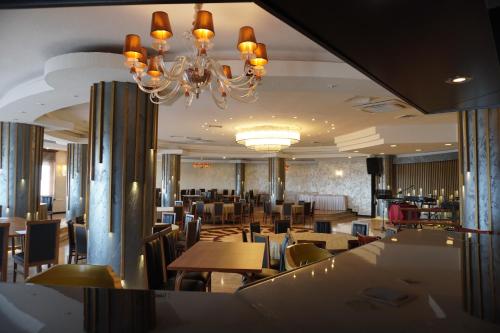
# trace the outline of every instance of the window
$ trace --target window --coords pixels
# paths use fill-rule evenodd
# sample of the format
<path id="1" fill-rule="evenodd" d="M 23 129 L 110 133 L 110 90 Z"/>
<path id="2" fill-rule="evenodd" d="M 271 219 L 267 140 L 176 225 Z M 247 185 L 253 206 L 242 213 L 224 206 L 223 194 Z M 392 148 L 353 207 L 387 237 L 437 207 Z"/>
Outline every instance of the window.
<path id="1" fill-rule="evenodd" d="M 43 196 L 54 196 L 55 174 L 55 162 L 53 156 L 49 156 L 53 154 L 44 154 L 44 158 L 42 164 L 41 176 L 40 195 Z"/>

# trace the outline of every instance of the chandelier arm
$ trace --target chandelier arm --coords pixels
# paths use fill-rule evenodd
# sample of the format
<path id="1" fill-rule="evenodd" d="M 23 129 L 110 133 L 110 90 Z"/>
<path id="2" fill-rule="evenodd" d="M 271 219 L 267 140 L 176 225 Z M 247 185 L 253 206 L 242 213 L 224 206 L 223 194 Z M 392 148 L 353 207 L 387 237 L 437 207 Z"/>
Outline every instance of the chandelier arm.
<path id="1" fill-rule="evenodd" d="M 227 107 L 227 97 L 226 97 L 221 94 L 221 96 L 217 95 L 219 94 L 219 91 L 216 86 L 215 89 L 213 86 L 214 84 L 212 80 L 209 85 L 209 88 L 211 92 L 211 95 L 214 101 L 218 107 L 222 109 L 226 109 Z M 221 83 L 215 83 L 216 85 L 220 85 L 221 88 L 224 89 L 224 87 L 219 84 Z M 220 81 L 215 81 L 218 82 Z"/>
<path id="2" fill-rule="evenodd" d="M 181 86 L 181 83 L 177 81 L 173 89 L 166 94 L 165 95 L 159 94 L 165 90 L 163 90 L 156 93 L 156 94 L 159 99 L 162 100 L 166 101 L 172 99 L 177 96 L 178 93 Z"/>

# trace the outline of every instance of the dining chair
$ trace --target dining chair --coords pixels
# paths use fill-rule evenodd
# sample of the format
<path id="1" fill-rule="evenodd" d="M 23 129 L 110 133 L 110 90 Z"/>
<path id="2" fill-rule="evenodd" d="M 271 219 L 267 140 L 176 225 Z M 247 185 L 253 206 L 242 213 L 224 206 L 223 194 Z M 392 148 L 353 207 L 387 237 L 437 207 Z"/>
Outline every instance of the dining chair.
<path id="1" fill-rule="evenodd" d="M 276 205 L 283 205 L 284 201 L 285 200 L 278 200 L 278 198 L 275 202 Z"/>
<path id="2" fill-rule="evenodd" d="M 227 189 L 223 189 L 223 195 L 228 195 L 228 190 Z"/>
<path id="3" fill-rule="evenodd" d="M 176 218 L 176 213 L 168 212 L 162 212 L 161 223 L 168 224 L 175 224 Z"/>
<path id="4" fill-rule="evenodd" d="M 249 242 L 248 241 L 247 234 L 247 230 L 244 228 L 242 228 L 242 241 L 245 243 Z"/>
<path id="5" fill-rule="evenodd" d="M 388 227 L 390 228 L 386 228 L 385 233 L 384 237 L 385 235 L 386 239 L 387 237 L 391 237 L 395 235 L 398 231 L 396 228 L 394 228 Z"/>
<path id="6" fill-rule="evenodd" d="M 265 268 L 269 268 L 278 270 L 280 265 L 280 264 L 279 260 L 273 259 L 271 259 L 270 252 L 270 245 L 269 236 L 254 232 L 254 233 L 251 234 L 251 238 L 252 238 L 254 243 L 264 243 L 265 246 L 262 267 Z"/>
<path id="7" fill-rule="evenodd" d="M 48 265 L 49 267 L 58 263 L 59 249 L 59 240 L 60 220 L 46 220 L 42 221 L 26 221 L 26 230 L 24 252 L 18 253 L 13 256 L 14 261 L 13 274 L 13 282 L 16 282 L 16 279 L 18 271 L 18 265 L 24 266 L 22 273 L 26 279 L 29 275 L 29 268 L 33 266 L 37 266 L 37 271 L 40 272 L 42 265 Z"/>
<path id="8" fill-rule="evenodd" d="M 305 201 L 303 200 L 299 200 L 298 203 L 298 205 L 304 205 Z"/>
<path id="9" fill-rule="evenodd" d="M 214 205 L 214 213 L 212 217 L 212 223 L 214 223 L 214 224 L 219 220 L 222 225 L 223 223 L 223 215 L 224 203 L 222 202 L 215 202 Z"/>
<path id="10" fill-rule="evenodd" d="M 83 224 L 85 223 L 84 216 L 77 216 L 75 219 L 75 223 L 78 224 Z"/>
<path id="11" fill-rule="evenodd" d="M 314 200 L 311 205 L 311 207 L 310 211 L 309 216 L 312 222 L 313 218 L 314 220 L 315 210 L 316 203 Z"/>
<path id="12" fill-rule="evenodd" d="M 183 225 L 182 224 L 184 216 L 184 207 L 182 206 L 174 206 L 175 220 L 175 224 L 179 225 Z"/>
<path id="13" fill-rule="evenodd" d="M 250 230 L 250 238 L 251 242 L 254 242 L 253 238 L 253 234 L 255 233 L 260 234 L 261 232 L 261 227 L 259 222 L 253 222 L 249 224 Z"/>
<path id="14" fill-rule="evenodd" d="M 166 286 L 164 272 L 161 243 L 159 233 L 155 233 L 144 239 L 143 248 L 145 264 L 146 280 L 148 285 L 148 289 L 157 290 L 166 289 Z"/>
<path id="15" fill-rule="evenodd" d="M 320 233 L 331 234 L 332 232 L 332 228 L 331 221 L 322 220 L 318 220 L 314 222 L 314 229 L 313 229 L 315 233 Z"/>
<path id="16" fill-rule="evenodd" d="M 183 201 L 181 200 L 175 200 L 174 202 L 174 206 L 183 206 Z"/>
<path id="17" fill-rule="evenodd" d="M 254 206 L 252 202 L 250 202 L 244 206 L 243 215 L 243 217 L 244 221 L 247 217 L 251 222 L 254 222 Z"/>
<path id="18" fill-rule="evenodd" d="M 288 246 L 285 251 L 285 264 L 286 270 L 290 270 L 312 263 L 326 259 L 332 257 L 332 255 L 328 250 L 322 249 L 311 243 L 304 243 L 300 244 L 296 244 Z"/>
<path id="19" fill-rule="evenodd" d="M 351 225 L 351 234 L 352 236 L 356 236 L 359 234 L 367 237 L 369 228 L 368 223 L 364 222 L 358 222 L 354 221 Z"/>
<path id="20" fill-rule="evenodd" d="M 284 203 L 282 207 L 282 219 L 291 220 L 292 216 L 292 203 Z"/>
<path id="21" fill-rule="evenodd" d="M 264 201 L 263 206 L 264 204 L 264 224 L 267 224 L 267 219 L 270 218 L 271 220 L 271 224 L 274 224 L 275 219 L 281 214 L 278 212 L 273 212 L 271 202 L 268 201 Z"/>
<path id="22" fill-rule="evenodd" d="M 235 189 L 231 190 L 231 195 L 234 196 L 235 194 L 235 190 L 233 190 Z"/>
<path id="23" fill-rule="evenodd" d="M 303 202 L 303 208 L 304 224 L 306 224 L 306 220 L 309 219 L 310 219 L 311 209 L 311 202 Z"/>
<path id="24" fill-rule="evenodd" d="M 375 236 L 369 236 L 363 235 L 358 233 L 357 235 L 358 239 L 358 242 L 360 246 L 363 245 L 376 241 L 381 239 L 381 237 Z"/>
<path id="25" fill-rule="evenodd" d="M 196 191 L 195 189 L 190 189 L 190 195 L 195 195 Z"/>
<path id="26" fill-rule="evenodd" d="M 239 222 L 241 225 L 243 222 L 243 206 L 241 202 L 236 202 L 232 205 L 234 205 L 234 210 L 232 216 L 232 220 L 233 224 L 237 222 Z"/>
<path id="27" fill-rule="evenodd" d="M 160 274 L 157 272 L 161 272 L 162 284 L 162 289 L 171 290 L 175 289 L 176 272 L 167 270 L 167 267 L 177 258 L 176 245 L 176 232 L 168 228 L 158 233 L 154 234 L 145 240 L 145 253 L 147 272 L 148 277 L 153 274 Z M 210 291 L 210 274 L 207 272 L 187 272 L 181 282 L 181 291 L 203 291 L 207 290 Z M 159 241 L 160 255 L 161 260 L 157 260 L 156 256 L 158 256 L 157 240 Z M 148 262 L 152 265 L 158 264 L 158 261 L 161 261 L 161 267 L 148 267 Z M 158 283 L 155 278 L 152 276 L 151 280 L 158 285 Z"/>
<path id="28" fill-rule="evenodd" d="M 67 264 L 71 264 L 72 260 L 75 255 L 75 243 L 74 226 L 75 222 L 71 220 L 67 221 L 68 243 L 68 257 Z"/>
<path id="29" fill-rule="evenodd" d="M 196 204 L 195 215 L 196 219 L 198 217 L 202 217 L 204 220 L 206 215 L 205 210 L 205 206 L 203 201 L 197 201 Z"/>
<path id="30" fill-rule="evenodd" d="M 10 223 L 0 223 L 0 281 L 6 282 L 7 280 L 8 253 L 8 248 L 9 244 L 8 239 L 9 235 Z"/>
<path id="31" fill-rule="evenodd" d="M 185 239 L 181 239 L 177 241 L 176 250 L 177 248 L 177 255 L 187 250 L 198 241 L 199 229 L 201 225 L 201 221 L 198 219 L 197 221 L 193 220 L 185 222 L 184 230 L 185 232 Z"/>
<path id="32" fill-rule="evenodd" d="M 275 226 L 274 230 L 275 234 L 284 233 L 286 233 L 291 227 L 290 220 L 277 220 L 276 219 L 274 227 Z"/>
<path id="33" fill-rule="evenodd" d="M 85 225 L 77 224 L 74 225 L 75 245 L 75 263 L 78 264 L 78 261 L 81 260 L 85 259 L 86 261 L 87 255 L 87 239 L 88 235 L 87 230 Z"/>

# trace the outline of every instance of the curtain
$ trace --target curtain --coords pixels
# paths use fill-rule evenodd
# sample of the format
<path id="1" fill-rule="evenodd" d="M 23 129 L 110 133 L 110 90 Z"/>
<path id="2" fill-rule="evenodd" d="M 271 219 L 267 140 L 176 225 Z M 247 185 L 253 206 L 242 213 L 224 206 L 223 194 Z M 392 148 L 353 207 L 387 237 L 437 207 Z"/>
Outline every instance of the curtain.
<path id="1" fill-rule="evenodd" d="M 42 168 L 41 177 L 40 196 L 49 196 L 54 197 L 55 181 L 55 171 L 56 167 L 55 162 L 55 152 L 51 151 L 43 151 Z"/>

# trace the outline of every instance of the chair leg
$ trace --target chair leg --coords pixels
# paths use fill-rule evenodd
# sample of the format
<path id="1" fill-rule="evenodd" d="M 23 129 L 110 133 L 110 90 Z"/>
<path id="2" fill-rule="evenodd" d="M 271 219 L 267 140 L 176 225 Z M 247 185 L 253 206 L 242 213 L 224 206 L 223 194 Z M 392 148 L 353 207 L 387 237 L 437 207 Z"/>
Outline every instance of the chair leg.
<path id="1" fill-rule="evenodd" d="M 73 255 L 72 251 L 70 250 L 69 254 L 68 255 L 68 259 L 67 263 L 70 264 L 71 264 L 72 259 Z"/>
<path id="2" fill-rule="evenodd" d="M 17 273 L 17 263 L 14 262 L 13 267 L 13 283 L 17 282 L 16 281 Z"/>
<path id="3" fill-rule="evenodd" d="M 24 267 L 24 271 L 23 273 L 25 281 L 29 276 L 30 272 L 29 270 L 29 267 L 25 261 Z M 39 267 L 41 272 L 41 267 L 39 266 L 37 266 L 37 271 L 38 273 L 38 269 Z"/>

